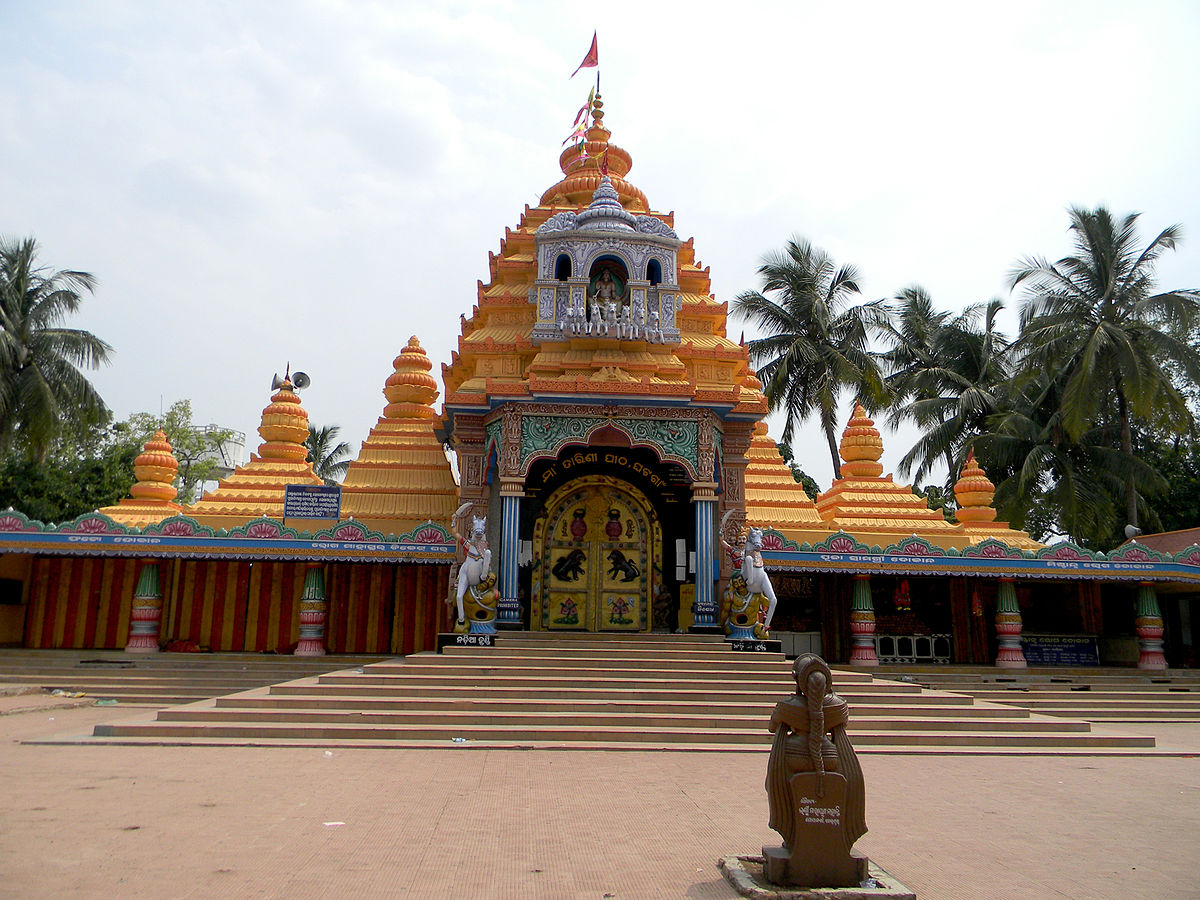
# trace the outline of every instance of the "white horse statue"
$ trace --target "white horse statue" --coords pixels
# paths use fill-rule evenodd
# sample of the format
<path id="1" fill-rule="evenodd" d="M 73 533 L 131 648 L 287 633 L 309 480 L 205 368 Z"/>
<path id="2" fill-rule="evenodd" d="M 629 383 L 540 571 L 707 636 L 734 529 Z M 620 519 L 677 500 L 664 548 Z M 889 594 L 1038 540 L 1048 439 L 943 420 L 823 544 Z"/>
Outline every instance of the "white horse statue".
<path id="1" fill-rule="evenodd" d="M 491 570 L 491 551 L 488 545 L 486 535 L 487 519 L 473 516 L 469 537 L 465 538 L 453 527 L 454 535 L 461 545 L 466 557 L 459 567 L 456 589 L 457 607 L 457 625 L 466 623 L 464 600 L 467 590 L 479 585 Z M 452 525 L 456 525 L 459 517 L 471 508 L 471 503 L 464 503 L 455 514 Z"/>
<path id="2" fill-rule="evenodd" d="M 719 530 L 721 545 L 728 551 L 735 566 L 740 566 L 740 572 L 749 595 L 760 594 L 767 599 L 768 605 L 763 627 L 769 629 L 777 604 L 777 599 L 762 558 L 762 528 L 748 528 L 744 538 L 744 544 L 740 551 L 731 544 L 724 536 L 726 527 L 736 511 L 730 509 L 722 519 Z"/>
<path id="3" fill-rule="evenodd" d="M 770 579 L 764 565 L 761 553 L 762 547 L 762 530 L 758 528 L 748 528 L 744 545 L 741 572 L 750 593 L 759 593 L 765 596 L 769 603 L 765 619 L 764 626 L 769 629 L 777 604 L 777 599 Z"/>

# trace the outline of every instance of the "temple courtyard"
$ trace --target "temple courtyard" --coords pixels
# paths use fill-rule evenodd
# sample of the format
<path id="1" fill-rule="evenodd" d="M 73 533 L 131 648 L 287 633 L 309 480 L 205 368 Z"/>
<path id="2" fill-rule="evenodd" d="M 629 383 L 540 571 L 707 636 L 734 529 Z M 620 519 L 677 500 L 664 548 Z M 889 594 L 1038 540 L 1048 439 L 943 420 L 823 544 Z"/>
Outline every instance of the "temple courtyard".
<path id="1" fill-rule="evenodd" d="M 386 750 L 307 747 L 217 747 L 30 744 L 23 741 L 91 734 L 93 727 L 130 713 L 83 699 L 30 695 L 0 697 L 0 897 L 175 897 L 736 898 L 714 864 L 721 855 L 756 853 L 779 839 L 767 826 L 764 752 L 638 752 L 485 750 L 453 745 L 440 749 Z M 1200 830 L 1200 723 L 1098 725 L 1105 732 L 1153 733 L 1158 746 L 1147 753 L 1072 755 L 863 753 L 869 832 L 856 846 L 923 898 L 1196 898 L 1195 836 Z"/>

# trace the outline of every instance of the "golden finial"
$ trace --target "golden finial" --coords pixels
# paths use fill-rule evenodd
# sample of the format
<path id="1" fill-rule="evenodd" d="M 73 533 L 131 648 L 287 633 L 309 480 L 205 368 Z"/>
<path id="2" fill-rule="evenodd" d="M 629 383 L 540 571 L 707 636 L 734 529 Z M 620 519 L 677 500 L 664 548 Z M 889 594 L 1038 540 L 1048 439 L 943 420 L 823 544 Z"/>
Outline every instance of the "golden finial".
<path id="1" fill-rule="evenodd" d="M 301 405 L 300 399 L 294 392 L 292 382 L 286 377 L 278 390 L 271 398 L 271 404 L 263 410 L 261 423 L 257 431 L 265 442 L 259 446 L 259 455 L 265 459 L 304 461 L 308 452 L 305 443 L 309 435 L 308 415 Z"/>
<path id="2" fill-rule="evenodd" d="M 383 414 L 387 418 L 432 418 L 435 414 L 430 405 L 439 395 L 436 381 L 428 374 L 432 365 L 416 336 L 411 336 L 407 345 L 393 361 L 394 372 L 387 380 L 383 391 L 388 402 Z"/>
<path id="3" fill-rule="evenodd" d="M 882 473 L 882 466 L 879 462 L 883 451 L 883 446 L 880 433 L 874 426 L 873 420 L 868 417 L 863 406 L 856 401 L 852 415 L 843 434 L 839 449 L 842 460 L 841 473 L 842 477 L 879 477 Z"/>
<path id="4" fill-rule="evenodd" d="M 134 459 L 135 484 L 130 488 L 130 496 L 134 498 L 171 501 L 175 499 L 177 492 L 174 483 L 179 465 L 173 453 L 173 449 L 165 433 L 160 428 L 144 445 L 144 451 Z"/>
<path id="5" fill-rule="evenodd" d="M 956 517 L 960 522 L 969 523 L 990 522 L 996 519 L 997 512 L 992 506 L 996 488 L 976 461 L 972 448 L 970 448 L 959 479 L 953 487 L 958 506 Z"/>

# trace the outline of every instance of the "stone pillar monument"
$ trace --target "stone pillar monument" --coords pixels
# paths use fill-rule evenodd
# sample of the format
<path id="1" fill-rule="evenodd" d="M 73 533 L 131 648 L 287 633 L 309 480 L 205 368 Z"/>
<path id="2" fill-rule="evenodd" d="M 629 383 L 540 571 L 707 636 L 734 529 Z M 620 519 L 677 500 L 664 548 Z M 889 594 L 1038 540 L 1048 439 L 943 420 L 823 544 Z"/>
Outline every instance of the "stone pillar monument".
<path id="1" fill-rule="evenodd" d="M 868 574 L 856 574 L 854 578 L 850 623 L 853 645 L 852 651 L 849 661 L 851 665 L 868 667 L 879 666 L 874 644 L 874 636 L 876 624 Z"/>

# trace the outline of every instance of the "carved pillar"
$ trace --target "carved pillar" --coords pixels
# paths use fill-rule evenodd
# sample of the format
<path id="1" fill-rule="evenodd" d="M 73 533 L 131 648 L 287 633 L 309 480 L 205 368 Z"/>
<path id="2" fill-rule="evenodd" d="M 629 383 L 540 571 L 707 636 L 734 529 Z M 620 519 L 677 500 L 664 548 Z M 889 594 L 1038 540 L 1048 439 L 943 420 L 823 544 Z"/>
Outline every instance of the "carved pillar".
<path id="1" fill-rule="evenodd" d="M 524 479 L 502 476 L 500 486 L 501 514 L 499 579 L 500 595 L 496 619 L 497 626 L 504 628 L 520 628 L 521 618 L 518 596 L 519 538 L 520 505 L 524 492 Z"/>
<path id="2" fill-rule="evenodd" d="M 1164 670 L 1168 667 L 1163 651 L 1163 623 L 1153 582 L 1143 581 L 1139 583 L 1135 616 L 1135 627 L 1139 642 L 1139 652 L 1138 669 Z"/>
<path id="3" fill-rule="evenodd" d="M 300 606 L 299 621 L 299 641 L 293 655 L 302 656 L 320 656 L 325 654 L 324 642 L 327 608 L 324 573 L 322 563 L 311 563 L 306 574 Z"/>
<path id="4" fill-rule="evenodd" d="M 995 665 L 1000 668 L 1025 668 L 1027 664 L 1021 645 L 1020 638 L 1023 625 L 1015 590 L 1015 579 L 1002 576 L 999 580 L 995 621 L 998 649 Z"/>
<path id="5" fill-rule="evenodd" d="M 753 426 L 749 423 L 727 423 L 722 440 L 723 455 L 721 460 L 722 488 L 718 512 L 721 521 L 730 510 L 742 513 L 743 520 L 745 515 L 745 477 L 747 462 L 746 454 L 753 438 Z M 721 553 L 721 578 L 719 587 L 723 589 L 726 581 L 732 573 L 732 561 L 727 554 Z"/>
<path id="6" fill-rule="evenodd" d="M 695 515 L 695 541 L 696 563 L 695 580 L 694 627 L 704 631 L 718 628 L 716 620 L 718 608 L 715 598 L 713 576 L 715 529 L 714 523 L 716 507 L 715 481 L 696 482 L 692 486 L 692 497 Z"/>
<path id="7" fill-rule="evenodd" d="M 143 563 L 134 593 L 131 613 L 129 638 L 125 649 L 126 653 L 159 653 L 159 636 L 162 606 L 162 597 L 157 561 L 148 560 Z"/>
<path id="8" fill-rule="evenodd" d="M 879 666 L 874 644 L 874 636 L 876 625 L 870 586 L 869 574 L 858 574 L 854 576 L 850 623 L 853 645 L 849 663 L 856 666 Z"/>
<path id="9" fill-rule="evenodd" d="M 460 414 L 455 417 L 454 426 L 454 449 L 458 458 L 460 477 L 459 495 L 462 502 L 482 503 L 484 496 L 484 456 L 486 436 L 482 417 L 478 416 Z"/>

